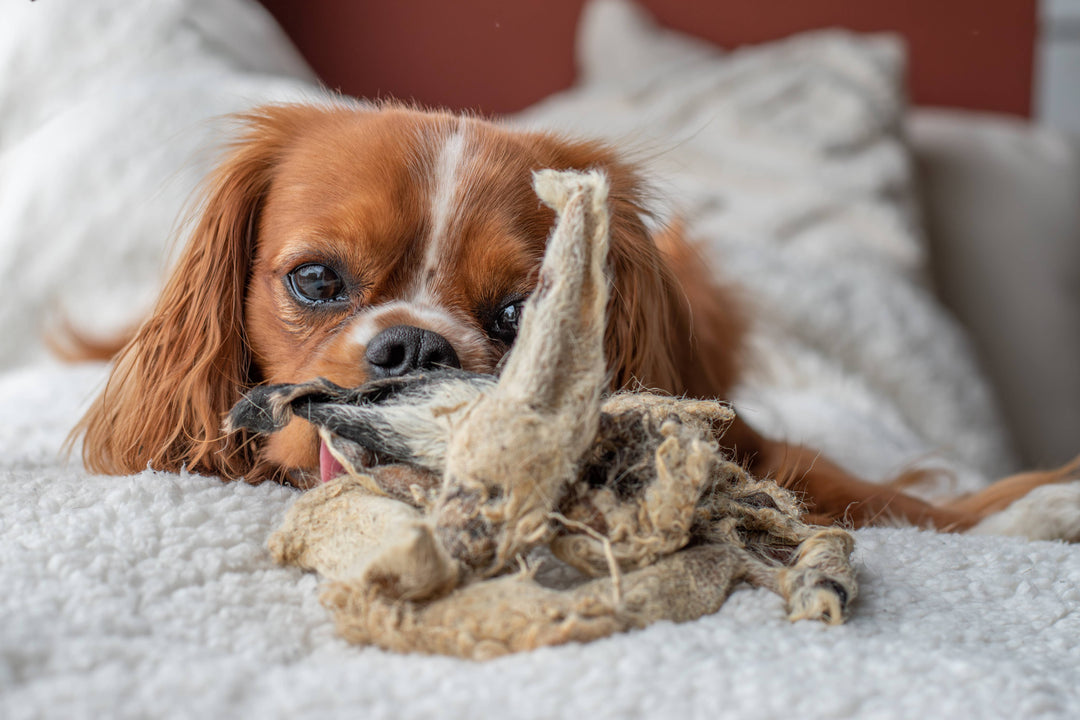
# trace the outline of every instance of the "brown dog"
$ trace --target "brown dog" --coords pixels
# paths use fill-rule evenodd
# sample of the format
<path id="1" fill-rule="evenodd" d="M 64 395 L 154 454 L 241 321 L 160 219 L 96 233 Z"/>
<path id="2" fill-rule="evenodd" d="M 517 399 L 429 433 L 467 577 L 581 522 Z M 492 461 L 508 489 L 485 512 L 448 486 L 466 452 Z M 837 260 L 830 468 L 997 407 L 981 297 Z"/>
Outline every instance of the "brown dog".
<path id="1" fill-rule="evenodd" d="M 650 235 L 639 174 L 607 146 L 545 134 L 514 131 L 474 118 L 389 106 L 375 109 L 341 104 L 266 107 L 245 117 L 246 131 L 211 178 L 201 217 L 151 316 L 119 355 L 112 377 L 80 425 L 87 467 L 105 473 L 187 469 L 252 482 L 275 479 L 308 488 L 329 472 L 328 457 L 312 427 L 301 421 L 264 441 L 222 433 L 222 418 L 245 391 L 260 383 L 295 383 L 323 377 L 343 387 L 441 365 L 492 374 L 515 340 L 521 306 L 533 289 L 554 215 L 531 192 L 531 172 L 541 169 L 601 169 L 610 179 L 612 293 L 604 343 L 612 387 L 637 386 L 700 397 L 727 397 L 738 380 L 745 330 L 752 321 L 677 232 Z M 765 438 L 744 422 L 735 421 L 721 440 L 754 475 L 771 476 L 800 493 L 811 520 L 865 525 L 881 518 L 944 529 L 966 529 L 1041 484 L 1062 480 L 1077 469 L 1017 476 L 949 506 L 932 506 L 896 489 L 855 478 L 813 450 Z"/>

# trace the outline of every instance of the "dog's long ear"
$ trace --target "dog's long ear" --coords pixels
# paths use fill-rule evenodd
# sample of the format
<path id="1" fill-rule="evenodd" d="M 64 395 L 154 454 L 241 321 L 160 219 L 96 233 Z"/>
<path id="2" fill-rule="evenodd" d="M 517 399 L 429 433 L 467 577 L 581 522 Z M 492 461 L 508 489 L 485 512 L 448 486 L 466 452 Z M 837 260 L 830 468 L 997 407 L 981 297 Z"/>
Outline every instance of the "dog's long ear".
<path id="1" fill-rule="evenodd" d="M 244 294 L 254 247 L 260 204 L 271 184 L 275 168 L 294 129 L 300 110 L 273 106 L 239 118 L 246 128 L 206 184 L 203 201 L 192 233 L 152 313 L 119 355 L 108 383 L 72 434 L 84 433 L 83 459 L 88 470 L 121 475 L 152 468 L 177 472 L 183 466 L 195 472 L 253 480 L 254 452 L 243 437 L 223 435 L 221 428 L 224 415 L 252 382 L 243 321 Z"/>
<path id="2" fill-rule="evenodd" d="M 742 299 L 734 288 L 724 283 L 699 249 L 685 238 L 681 224 L 674 224 L 654 236 L 666 270 L 665 290 L 670 298 L 672 323 L 669 329 L 669 341 L 673 349 L 678 374 L 682 382 L 681 392 L 694 396 L 731 400 L 730 393 L 738 379 L 745 353 L 744 345 L 747 328 L 747 317 Z"/>
<path id="3" fill-rule="evenodd" d="M 647 228 L 636 177 L 616 167 L 613 172 L 609 206 L 611 214 L 610 260 L 614 281 L 609 307 L 605 341 L 614 387 L 639 387 L 701 397 L 725 397 L 736 381 L 744 334 L 744 318 L 734 293 L 716 280 L 701 254 L 685 240 L 680 226 L 671 226 L 654 235 Z"/>

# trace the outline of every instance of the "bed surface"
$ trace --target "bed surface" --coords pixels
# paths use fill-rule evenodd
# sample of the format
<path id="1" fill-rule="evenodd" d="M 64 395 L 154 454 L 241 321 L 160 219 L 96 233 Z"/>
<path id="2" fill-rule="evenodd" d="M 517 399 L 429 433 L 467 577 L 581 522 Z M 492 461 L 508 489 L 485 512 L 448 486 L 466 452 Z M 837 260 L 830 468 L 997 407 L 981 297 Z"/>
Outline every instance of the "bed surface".
<path id="1" fill-rule="evenodd" d="M 8 374 L 0 381 L 3 503 L 0 507 L 0 617 L 0 715 L 6 718 L 146 717 L 385 718 L 777 718 L 909 718 L 913 717 L 1070 718 L 1080 711 L 1075 669 L 1080 665 L 1080 553 L 1070 545 L 991 537 L 942 536 L 897 528 L 856 532 L 860 595 L 845 626 L 787 622 L 780 598 L 764 590 L 738 589 L 718 613 L 684 625 L 660 623 L 639 632 L 480 663 L 436 657 L 408 656 L 349 646 L 335 637 L 328 615 L 318 604 L 316 577 L 273 565 L 263 545 L 293 496 L 281 487 L 221 483 L 213 478 L 148 472 L 125 478 L 91 477 L 51 459 L 81 396 L 102 378 L 102 368 L 51 368 Z"/>

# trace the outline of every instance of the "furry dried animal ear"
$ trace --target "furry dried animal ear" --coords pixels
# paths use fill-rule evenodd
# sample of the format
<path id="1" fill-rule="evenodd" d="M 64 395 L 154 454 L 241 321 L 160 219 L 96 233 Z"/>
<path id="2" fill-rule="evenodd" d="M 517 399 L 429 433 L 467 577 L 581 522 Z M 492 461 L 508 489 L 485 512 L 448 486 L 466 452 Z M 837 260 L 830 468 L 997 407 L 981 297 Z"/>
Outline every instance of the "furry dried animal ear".
<path id="1" fill-rule="evenodd" d="M 221 419 L 252 380 L 243 327 L 243 301 L 261 201 L 269 189 L 277 162 L 304 111 L 293 107 L 270 107 L 240 118 L 247 128 L 207 183 L 199 219 L 151 315 L 118 356 L 110 380 L 72 434 L 84 433 L 83 461 L 91 471 L 122 475 L 150 467 L 171 471 L 188 470 L 231 478 L 263 479 L 255 465 L 255 455 L 243 435 L 226 436 L 221 430 Z"/>
<path id="2" fill-rule="evenodd" d="M 858 587 L 850 561 L 852 538 L 839 529 L 817 530 L 801 523 L 795 498 L 772 482 L 757 480 L 719 453 L 712 432 L 732 421 L 734 413 L 717 402 L 628 392 L 601 401 L 607 381 L 604 346 L 609 230 L 608 184 L 603 174 L 544 171 L 534 174 L 534 190 L 558 215 L 535 290 L 526 304 L 518 337 L 497 382 L 457 370 L 401 378 L 399 392 L 379 399 L 380 388 L 341 389 L 319 382 L 254 390 L 234 411 L 231 421 L 256 430 L 281 427 L 293 411 L 318 425 L 323 439 L 346 438 L 414 471 L 386 476 L 373 466 L 359 467 L 300 498 L 269 543 L 276 560 L 318 570 L 332 581 L 323 596 L 345 638 L 399 650 L 446 653 L 478 658 L 575 640 L 586 641 L 660 620 L 686 621 L 717 610 L 738 581 L 766 587 L 787 599 L 790 618 L 840 622 Z M 542 586 L 530 572 L 507 576 L 512 567 L 539 545 L 548 545 L 554 556 L 596 579 L 563 590 Z M 438 462 L 423 464 L 411 448 L 418 442 L 427 447 L 439 446 Z M 381 523 L 391 497 L 413 506 L 397 511 L 401 522 Z M 412 403 L 409 416 L 397 414 L 396 401 L 406 395 L 429 402 Z"/>

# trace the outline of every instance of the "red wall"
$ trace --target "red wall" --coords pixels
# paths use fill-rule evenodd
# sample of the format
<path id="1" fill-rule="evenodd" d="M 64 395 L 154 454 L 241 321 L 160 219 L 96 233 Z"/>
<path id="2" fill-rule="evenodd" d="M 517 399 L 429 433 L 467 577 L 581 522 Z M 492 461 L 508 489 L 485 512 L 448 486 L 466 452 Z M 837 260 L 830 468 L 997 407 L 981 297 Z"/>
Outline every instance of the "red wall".
<path id="1" fill-rule="evenodd" d="M 329 87 L 362 97 L 390 96 L 454 108 L 477 108 L 487 113 L 512 112 L 550 93 L 569 86 L 573 79 L 573 33 L 583 0 L 289 0 L 263 0 Z M 1025 116 L 1030 115 L 1037 0 L 727 0 L 642 0 L 663 24 L 704 37 L 726 47 L 765 41 L 810 28 L 840 26 L 863 31 L 892 30 L 906 36 L 910 51 L 909 86 L 914 103 L 996 111 Z"/>

